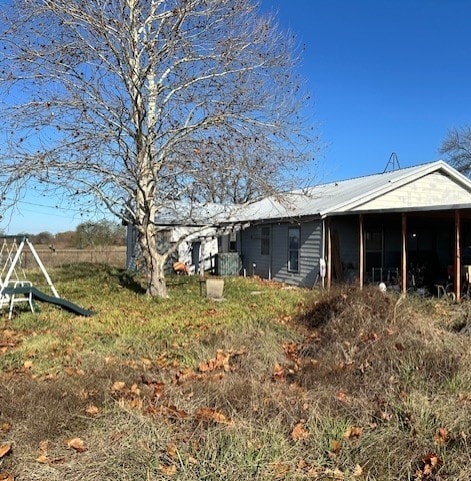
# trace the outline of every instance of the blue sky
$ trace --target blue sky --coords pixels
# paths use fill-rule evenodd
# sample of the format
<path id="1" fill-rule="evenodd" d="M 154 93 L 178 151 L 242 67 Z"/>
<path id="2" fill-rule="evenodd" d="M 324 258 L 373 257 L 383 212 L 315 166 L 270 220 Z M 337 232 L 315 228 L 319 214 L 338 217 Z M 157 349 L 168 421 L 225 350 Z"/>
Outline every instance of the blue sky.
<path id="1" fill-rule="evenodd" d="M 383 171 L 392 152 L 396 152 L 401 168 L 438 159 L 440 145 L 449 128 L 471 124 L 471 0 L 261 0 L 261 10 L 277 12 L 280 26 L 293 32 L 304 49 L 300 69 L 312 98 L 312 104 L 307 107 L 306 114 L 320 136 L 323 147 L 318 157 L 317 181 L 321 182 L 359 176 Z M 55 232 L 72 229 L 85 218 L 74 212 L 59 209 L 48 199 L 27 195 L 26 202 L 18 204 L 20 212 L 0 224 L 9 233 L 50 231 Z"/>
<path id="2" fill-rule="evenodd" d="M 320 180 L 334 180 L 383 171 L 392 152 L 396 152 L 401 167 L 419 164 L 440 158 L 439 147 L 449 128 L 471 124 L 471 0 L 262 0 L 262 9 L 277 11 L 280 25 L 296 33 L 299 41 L 305 48 L 301 69 L 313 98 L 310 113 L 325 146 L 319 157 L 318 176 Z"/>

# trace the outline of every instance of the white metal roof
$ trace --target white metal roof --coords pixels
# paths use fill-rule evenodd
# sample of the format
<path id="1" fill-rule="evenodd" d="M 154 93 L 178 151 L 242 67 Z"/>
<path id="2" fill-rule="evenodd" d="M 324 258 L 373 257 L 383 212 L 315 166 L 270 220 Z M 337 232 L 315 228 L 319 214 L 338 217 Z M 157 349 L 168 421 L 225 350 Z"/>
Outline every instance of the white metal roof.
<path id="1" fill-rule="evenodd" d="M 190 204 L 178 201 L 160 210 L 156 220 L 162 225 L 184 225 L 189 226 L 218 225 L 284 219 L 298 219 L 304 217 L 323 217 L 334 215 L 373 211 L 367 207 L 361 208 L 369 202 L 437 171 L 446 176 L 470 194 L 469 207 L 471 209 L 471 181 L 442 160 L 434 162 L 377 174 L 314 186 L 306 189 L 273 195 L 242 206 L 209 203 L 203 204 Z M 405 206 L 397 205 L 395 209 L 399 210 Z M 447 208 L 446 204 L 436 207 Z"/>
<path id="2" fill-rule="evenodd" d="M 243 206 L 231 220 L 239 222 L 288 218 L 296 218 L 308 216 L 318 216 L 323 217 L 331 215 L 348 213 L 365 203 L 432 173 L 439 172 L 447 176 L 466 190 L 470 192 L 470 208 L 471 206 L 471 181 L 442 160 L 434 162 L 388 172 L 319 185 L 303 190 L 268 197 L 256 202 Z"/>

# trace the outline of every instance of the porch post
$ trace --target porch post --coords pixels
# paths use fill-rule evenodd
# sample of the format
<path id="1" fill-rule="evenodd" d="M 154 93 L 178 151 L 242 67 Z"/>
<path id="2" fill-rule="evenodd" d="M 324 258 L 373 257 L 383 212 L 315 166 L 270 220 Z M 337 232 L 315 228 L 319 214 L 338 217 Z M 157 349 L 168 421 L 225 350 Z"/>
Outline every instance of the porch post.
<path id="1" fill-rule="evenodd" d="M 406 213 L 402 213 L 402 241 L 401 264 L 401 289 L 402 293 L 406 293 L 407 289 L 407 218 Z"/>
<path id="2" fill-rule="evenodd" d="M 460 301 L 461 287 L 461 255 L 460 238 L 461 218 L 459 210 L 455 210 L 455 248 L 454 271 L 454 281 L 456 301 Z"/>
<path id="3" fill-rule="evenodd" d="M 327 289 L 330 289 L 332 284 L 332 250 L 331 227 L 331 221 L 329 216 L 327 219 L 327 237 L 327 263 L 326 261 L 327 267 L 327 273 L 326 271 L 327 277 Z"/>
<path id="4" fill-rule="evenodd" d="M 363 214 L 360 214 L 359 217 L 359 284 L 361 290 L 364 284 L 364 242 L 363 219 Z"/>

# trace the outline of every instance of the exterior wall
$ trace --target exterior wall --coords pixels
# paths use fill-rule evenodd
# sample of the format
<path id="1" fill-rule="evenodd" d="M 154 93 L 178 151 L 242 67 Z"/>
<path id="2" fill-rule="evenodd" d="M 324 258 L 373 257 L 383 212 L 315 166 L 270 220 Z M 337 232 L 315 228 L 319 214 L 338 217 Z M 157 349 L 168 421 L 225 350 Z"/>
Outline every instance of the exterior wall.
<path id="1" fill-rule="evenodd" d="M 257 275 L 266 279 L 270 278 L 270 255 L 261 255 L 261 226 L 252 226 L 239 232 L 239 237 L 240 239 L 238 243 L 240 250 L 243 268 L 247 276 Z M 267 223 L 272 228 L 274 227 Z M 272 234 L 270 240 L 273 236 Z"/>
<path id="2" fill-rule="evenodd" d="M 178 260 L 186 264 L 190 267 L 190 273 L 194 274 L 203 271 L 214 270 L 215 266 L 216 258 L 218 251 L 218 242 L 217 237 L 206 237 L 190 236 L 189 238 L 181 243 L 178 248 Z"/>
<path id="3" fill-rule="evenodd" d="M 299 225 L 290 223 L 270 224 L 263 224 L 270 227 L 270 252 L 267 256 L 261 254 L 261 226 L 252 226 L 240 232 L 240 238 L 239 243 L 243 265 L 247 275 L 257 275 L 264 278 L 301 286 L 311 287 L 314 283 L 319 270 L 319 260 L 322 253 L 322 221 L 313 221 L 300 224 L 300 239 L 299 268 L 298 272 L 288 272 L 288 227 L 295 227 Z"/>
<path id="4" fill-rule="evenodd" d="M 176 260 L 186 263 L 190 266 L 190 272 L 195 273 L 200 269 L 209 270 L 214 269 L 215 265 L 215 257 L 218 252 L 218 244 L 217 233 L 214 228 L 179 227 L 168 228 L 170 232 L 168 240 L 171 244 L 177 242 L 183 237 L 187 237 L 179 245 L 176 253 L 169 262 Z M 141 255 L 137 246 L 137 237 L 136 230 L 131 226 L 127 226 L 126 251 L 126 268 L 134 271 L 137 267 L 137 258 Z"/>
<path id="5" fill-rule="evenodd" d="M 434 172 L 404 186 L 391 191 L 354 209 L 357 210 L 393 209 L 399 207 L 404 210 L 415 207 L 428 207 L 448 205 L 469 204 L 470 200 L 470 192 L 442 173 Z"/>

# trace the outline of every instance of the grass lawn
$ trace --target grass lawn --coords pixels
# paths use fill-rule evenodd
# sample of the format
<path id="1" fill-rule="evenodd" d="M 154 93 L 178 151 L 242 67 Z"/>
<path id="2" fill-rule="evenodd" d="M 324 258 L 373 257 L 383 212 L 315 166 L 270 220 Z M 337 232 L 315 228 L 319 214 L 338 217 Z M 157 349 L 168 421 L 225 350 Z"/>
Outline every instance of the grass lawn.
<path id="1" fill-rule="evenodd" d="M 349 480 L 471 480 L 471 358 L 468 335 L 459 332 L 471 313 L 467 304 L 456 306 L 435 300 L 403 299 L 370 290 L 341 289 L 325 293 L 283 288 L 275 283 L 239 278 L 225 280 L 224 302 L 215 302 L 202 297 L 196 277 L 174 277 L 169 280 L 171 299 L 157 300 L 146 297 L 139 282 L 118 269 L 80 264 L 54 270 L 50 274 L 61 296 L 98 313 L 90 318 L 77 317 L 46 304 L 39 304 L 39 313 L 20 312 L 9 322 L 5 313 L 0 321 L 0 480 L 32 481 L 37 480 L 269 480 L 326 479 Z"/>

